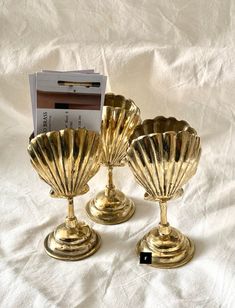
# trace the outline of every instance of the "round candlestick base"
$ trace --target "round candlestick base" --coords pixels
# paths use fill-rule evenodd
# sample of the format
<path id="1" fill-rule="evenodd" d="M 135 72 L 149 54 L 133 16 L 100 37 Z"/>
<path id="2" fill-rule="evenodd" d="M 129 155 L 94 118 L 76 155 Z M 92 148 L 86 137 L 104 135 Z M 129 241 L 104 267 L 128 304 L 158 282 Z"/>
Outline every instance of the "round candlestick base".
<path id="1" fill-rule="evenodd" d="M 61 224 L 54 231 L 47 235 L 44 242 L 45 249 L 48 255 L 52 257 L 60 260 L 69 261 L 75 261 L 83 259 L 88 257 L 93 254 L 99 249 L 101 242 L 100 236 L 90 227 L 84 223 L 77 221 L 76 216 L 72 219 L 67 219 L 71 221 Z M 71 225 L 68 227 L 68 223 Z"/>
<path id="2" fill-rule="evenodd" d="M 160 230 L 164 229 L 160 225 L 159 227 L 153 229 L 141 239 L 138 243 L 136 247 L 137 255 L 139 256 L 141 252 L 152 252 L 152 261 L 149 265 L 157 268 L 161 268 L 166 269 L 179 267 L 187 263 L 192 259 L 195 249 L 193 242 L 178 230 L 169 226 L 167 230 L 170 230 L 169 234 L 161 234 Z"/>
<path id="3" fill-rule="evenodd" d="M 86 206 L 86 211 L 90 219 L 100 224 L 109 225 L 119 224 L 125 222 L 131 218 L 135 211 L 135 206 L 132 200 L 128 198 L 119 190 L 116 189 L 112 191 L 112 196 L 107 196 L 105 190 L 98 193 L 96 197 L 88 202 Z"/>

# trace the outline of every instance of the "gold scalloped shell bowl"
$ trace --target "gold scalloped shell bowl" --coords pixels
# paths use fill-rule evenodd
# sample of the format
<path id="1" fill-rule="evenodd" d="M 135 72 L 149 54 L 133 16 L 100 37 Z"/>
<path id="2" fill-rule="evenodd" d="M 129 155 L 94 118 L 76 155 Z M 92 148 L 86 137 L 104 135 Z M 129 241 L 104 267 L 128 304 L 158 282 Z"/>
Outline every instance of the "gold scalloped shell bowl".
<path id="1" fill-rule="evenodd" d="M 128 146 L 128 141 L 135 128 L 140 122 L 140 110 L 131 99 L 127 99 L 121 95 L 117 95 L 110 93 L 105 95 L 105 100 L 103 109 L 101 129 L 101 136 L 103 151 L 103 163 L 107 165 L 117 166 L 121 164 L 126 155 L 126 153 Z"/>
<path id="2" fill-rule="evenodd" d="M 28 149 L 29 154 L 31 158 L 31 163 L 41 178 L 52 187 L 52 196 L 69 198 L 86 193 L 89 189 L 87 183 L 97 172 L 100 166 L 101 147 L 100 146 L 100 137 L 97 133 L 83 129 L 63 129 L 65 130 L 55 131 L 40 134 L 31 140 Z"/>
<path id="3" fill-rule="evenodd" d="M 151 196 L 155 201 L 163 198 L 167 200 L 173 198 L 186 182 L 195 174 L 199 160 L 201 151 L 200 144 L 200 138 L 195 130 L 185 121 L 179 121 L 172 117 L 168 118 L 162 117 L 155 117 L 157 118 L 145 120 L 142 124 L 137 126 L 133 134 L 130 139 L 130 146 L 128 150 L 128 162 L 137 180 L 146 190 L 147 194 Z"/>

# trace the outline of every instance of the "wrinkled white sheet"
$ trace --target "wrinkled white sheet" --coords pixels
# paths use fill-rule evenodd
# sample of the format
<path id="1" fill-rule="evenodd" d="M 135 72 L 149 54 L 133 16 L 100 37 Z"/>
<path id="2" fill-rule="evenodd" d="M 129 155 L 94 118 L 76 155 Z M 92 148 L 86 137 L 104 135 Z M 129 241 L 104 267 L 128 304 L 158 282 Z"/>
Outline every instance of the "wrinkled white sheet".
<path id="1" fill-rule="evenodd" d="M 231 0 L 213 0 L 105 1 L 65 1 L 61 0 L 9 1 L 0 0 L 0 9 L 0 216 L 0 307 L 84 307 L 88 308 L 123 307 L 157 308 L 166 307 L 235 307 L 235 243 L 234 239 L 235 231 L 235 139 L 233 135 L 235 128 L 234 36 L 235 32 L 234 24 L 235 2 Z M 202 139 L 203 152 L 197 174 L 186 187 L 184 197 L 169 204 L 169 222 L 196 241 L 196 253 L 194 259 L 185 267 L 169 270 L 161 270 L 139 265 L 135 252 L 135 244 L 144 234 L 158 223 L 159 210 L 157 205 L 143 200 L 143 189 L 136 184 L 128 167 L 115 170 L 116 185 L 136 202 L 137 212 L 129 222 L 115 226 L 103 226 L 90 222 L 85 213 L 84 204 L 98 191 L 105 186 L 106 174 L 103 168 L 90 182 L 91 192 L 76 199 L 76 211 L 79 218 L 90 223 L 102 236 L 102 246 L 96 254 L 85 260 L 73 263 L 60 262 L 48 257 L 44 252 L 43 241 L 48 232 L 63 220 L 66 212 L 64 200 L 50 199 L 48 186 L 41 181 L 30 165 L 26 149 L 32 126 L 28 80 L 28 73 L 44 69 L 71 70 L 93 68 L 108 75 L 108 89 L 134 99 L 141 109 L 143 118 L 151 118 L 157 115 L 174 116 L 188 121 L 198 132 Z"/>

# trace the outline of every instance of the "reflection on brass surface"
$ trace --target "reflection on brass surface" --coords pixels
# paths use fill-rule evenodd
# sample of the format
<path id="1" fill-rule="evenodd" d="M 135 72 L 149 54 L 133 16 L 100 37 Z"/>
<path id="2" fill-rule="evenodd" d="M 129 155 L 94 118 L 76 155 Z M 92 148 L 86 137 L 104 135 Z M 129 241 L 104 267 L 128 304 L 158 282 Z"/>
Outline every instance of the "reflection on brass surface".
<path id="1" fill-rule="evenodd" d="M 137 126 L 133 134 L 130 139 L 130 146 L 128 150 L 127 157 L 130 167 L 138 183 L 144 187 L 146 191 L 145 197 L 149 200 L 154 200 L 159 202 L 160 206 L 160 223 L 140 240 L 137 245 L 137 251 L 138 255 L 142 252 L 152 252 L 152 266 L 162 268 L 171 268 L 180 266 L 186 263 L 192 258 L 194 251 L 194 243 L 176 229 L 171 227 L 167 220 L 167 201 L 182 195 L 182 186 L 195 174 L 199 160 L 201 151 L 200 144 L 200 139 L 194 129 L 190 127 L 188 123 L 184 121 L 179 121 L 174 118 L 155 117 L 157 118 L 150 120 L 145 120 L 141 125 Z"/>
<path id="2" fill-rule="evenodd" d="M 113 167 L 123 165 L 125 159 L 128 146 L 128 141 L 136 125 L 140 123 L 140 111 L 133 101 L 120 95 L 106 94 L 103 110 L 101 129 L 101 136 L 103 152 L 102 163 L 108 167 L 108 183 L 105 189 L 96 195 L 94 199 L 90 200 L 86 207 L 88 216 L 95 222 L 103 224 L 116 224 L 121 223 L 129 219 L 134 214 L 135 208 L 133 201 L 126 197 L 120 190 L 116 189 L 113 183 Z"/>
<path id="3" fill-rule="evenodd" d="M 78 221 L 74 213 L 73 197 L 86 193 L 89 189 L 87 183 L 98 171 L 100 164 L 101 154 L 100 137 L 97 133 L 83 129 L 64 129 L 64 130 L 49 132 L 38 135 L 30 141 L 28 148 L 28 152 L 31 158 L 31 162 L 41 179 L 51 186 L 51 196 L 65 198 L 68 200 L 67 216 L 64 223 L 60 225 L 52 232 L 47 236 L 44 242 L 46 252 L 52 257 L 63 260 L 78 260 L 89 256 L 98 250 L 100 243 L 100 237 L 95 231 L 83 222 Z"/>

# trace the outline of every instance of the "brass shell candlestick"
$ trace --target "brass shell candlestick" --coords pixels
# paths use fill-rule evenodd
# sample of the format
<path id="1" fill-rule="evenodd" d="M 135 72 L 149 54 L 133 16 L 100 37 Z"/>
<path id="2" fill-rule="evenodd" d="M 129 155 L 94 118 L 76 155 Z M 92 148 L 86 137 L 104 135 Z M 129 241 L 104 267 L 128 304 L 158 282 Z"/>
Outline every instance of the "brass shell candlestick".
<path id="1" fill-rule="evenodd" d="M 145 120 L 142 125 L 137 126 L 130 140 L 130 146 L 128 150 L 127 158 L 131 169 L 138 183 L 144 187 L 146 191 L 145 197 L 149 200 L 154 200 L 159 202 L 160 206 L 160 224 L 143 237 L 137 245 L 137 251 L 138 255 L 142 252 L 152 252 L 152 266 L 162 268 L 171 268 L 180 266 L 186 263 L 192 258 L 194 251 L 194 243 L 179 231 L 169 225 L 167 218 L 167 201 L 181 194 L 182 194 L 182 186 L 195 174 L 199 160 L 201 151 L 200 144 L 200 139 L 194 129 L 190 127 L 188 123 L 184 121 L 179 121 L 174 118 L 157 117 L 152 120 Z"/>
<path id="2" fill-rule="evenodd" d="M 79 260 L 89 256 L 97 251 L 100 245 L 100 237 L 95 231 L 83 222 L 79 222 L 74 213 L 73 197 L 84 194 L 89 190 L 87 183 L 97 172 L 99 168 L 101 156 L 100 137 L 97 133 L 83 129 L 65 129 L 60 131 L 55 131 L 41 134 L 32 139 L 28 147 L 28 151 L 31 158 L 31 162 L 41 179 L 51 186 L 51 196 L 65 198 L 68 200 L 68 205 L 67 216 L 64 223 L 60 225 L 45 238 L 44 245 L 47 253 L 52 257 L 63 260 Z"/>
<path id="3" fill-rule="evenodd" d="M 135 210 L 134 203 L 119 190 L 115 188 L 113 181 L 113 167 L 123 165 L 128 146 L 128 140 L 137 124 L 140 124 L 140 113 L 139 109 L 131 99 L 125 99 L 125 96 L 110 94 L 106 94 L 105 99 L 102 116 L 101 133 L 102 147 L 103 149 L 102 162 L 108 169 L 108 183 L 105 189 L 96 195 L 97 196 L 88 203 L 86 207 L 87 213 L 92 220 L 98 223 L 105 224 L 116 224 L 121 223 L 129 219 L 133 214 Z"/>

